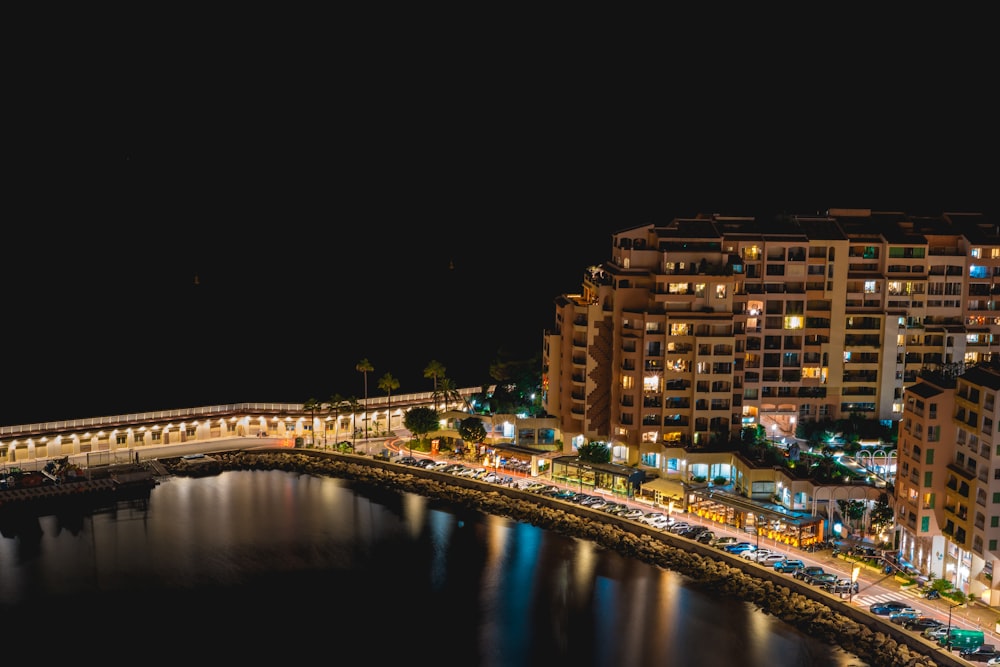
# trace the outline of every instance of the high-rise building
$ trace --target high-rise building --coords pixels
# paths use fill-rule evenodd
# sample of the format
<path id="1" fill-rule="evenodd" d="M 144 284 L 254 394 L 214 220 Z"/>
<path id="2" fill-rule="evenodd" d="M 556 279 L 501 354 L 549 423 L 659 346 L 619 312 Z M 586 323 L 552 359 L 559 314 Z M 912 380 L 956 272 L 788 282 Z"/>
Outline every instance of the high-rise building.
<path id="1" fill-rule="evenodd" d="M 762 426 L 775 441 L 793 437 L 797 423 L 858 416 L 901 425 L 894 502 L 900 551 L 922 571 L 952 579 L 957 587 L 1000 604 L 1000 592 L 992 590 L 992 565 L 1000 537 L 1000 469 L 991 469 L 991 457 L 1000 455 L 993 433 L 1000 375 L 988 368 L 1000 349 L 1000 228 L 980 213 L 944 213 L 933 217 L 857 209 L 832 209 L 821 215 L 786 215 L 770 219 L 705 215 L 624 229 L 612 234 L 609 260 L 585 269 L 580 293 L 557 296 L 554 328 L 546 334 L 543 347 L 544 405 L 558 419 L 567 454 L 584 441 L 607 441 L 616 462 L 670 473 L 738 438 L 744 426 Z"/>

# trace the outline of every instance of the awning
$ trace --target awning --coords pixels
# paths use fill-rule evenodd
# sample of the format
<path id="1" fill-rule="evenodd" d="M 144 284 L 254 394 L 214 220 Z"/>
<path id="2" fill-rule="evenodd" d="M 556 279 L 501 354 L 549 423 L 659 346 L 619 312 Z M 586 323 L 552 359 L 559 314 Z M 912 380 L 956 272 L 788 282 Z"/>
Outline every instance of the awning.
<path id="1" fill-rule="evenodd" d="M 667 496 L 683 498 L 685 493 L 684 486 L 681 482 L 661 478 L 657 478 L 650 481 L 643 481 L 641 487 L 644 490 L 650 490 L 655 491 Z"/>

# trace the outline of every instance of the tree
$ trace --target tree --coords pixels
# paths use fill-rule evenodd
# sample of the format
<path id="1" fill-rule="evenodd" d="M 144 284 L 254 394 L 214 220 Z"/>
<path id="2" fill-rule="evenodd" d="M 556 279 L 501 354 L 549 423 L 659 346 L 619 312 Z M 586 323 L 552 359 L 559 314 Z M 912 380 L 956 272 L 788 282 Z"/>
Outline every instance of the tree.
<path id="1" fill-rule="evenodd" d="M 856 528 L 859 521 L 863 518 L 865 510 L 865 503 L 860 500 L 837 500 L 837 504 L 840 510 L 841 515 L 848 526 Z"/>
<path id="2" fill-rule="evenodd" d="M 345 399 L 337 392 L 328 399 L 327 406 L 327 410 L 328 414 L 332 414 L 335 421 L 335 444 L 339 444 L 339 417 L 342 411 L 347 407 Z M 326 441 L 325 436 L 325 429 L 324 432 L 324 446 Z"/>
<path id="3" fill-rule="evenodd" d="M 303 405 L 303 410 L 311 413 L 310 431 L 312 435 L 310 444 L 314 447 L 316 446 L 315 429 L 315 412 L 322 409 L 322 403 L 318 400 L 314 398 L 308 398 Z"/>
<path id="4" fill-rule="evenodd" d="M 581 462 L 598 463 L 609 463 L 611 460 L 611 453 L 609 448 L 604 442 L 589 441 L 578 447 L 578 457 Z"/>
<path id="5" fill-rule="evenodd" d="M 374 372 L 374 368 L 367 358 L 363 358 L 356 366 L 356 370 L 364 375 L 364 411 L 365 413 L 363 418 L 365 430 L 365 439 L 367 442 L 368 436 L 368 421 L 367 417 L 368 409 L 368 399 L 367 376 L 369 372 Z"/>
<path id="6" fill-rule="evenodd" d="M 421 407 L 415 407 L 407 411 L 404 415 L 404 425 L 418 440 L 422 440 L 426 438 L 427 434 L 438 429 L 440 425 L 440 416 L 437 410 L 431 408 Z"/>
<path id="7" fill-rule="evenodd" d="M 441 397 L 443 410 L 447 410 L 449 401 L 454 402 L 465 402 L 464 398 L 450 378 L 442 377 L 438 383 L 438 387 L 435 391 L 434 398 L 436 408 L 436 399 Z"/>
<path id="8" fill-rule="evenodd" d="M 345 404 L 351 412 L 352 416 L 352 450 L 356 449 L 356 439 L 358 430 L 356 426 L 356 422 L 355 418 L 361 407 L 360 403 L 356 397 L 352 396 L 350 398 L 345 400 Z"/>
<path id="9" fill-rule="evenodd" d="M 378 387 L 387 393 L 387 422 L 386 429 L 388 432 L 391 428 L 391 392 L 399 388 L 400 382 L 389 373 L 387 373 L 382 376 L 378 382 Z"/>
<path id="10" fill-rule="evenodd" d="M 488 434 L 481 418 L 477 417 L 468 417 L 460 421 L 458 429 L 458 433 L 464 441 L 478 444 L 482 444 Z"/>
<path id="11" fill-rule="evenodd" d="M 892 526 L 894 522 L 894 512 L 889 501 L 888 493 L 881 493 L 870 512 L 870 523 L 872 532 L 877 534 L 882 532 L 886 528 Z"/>
<path id="12" fill-rule="evenodd" d="M 438 378 L 444 377 L 446 369 L 441 363 L 435 360 L 431 360 L 423 371 L 423 377 L 433 379 L 433 396 L 437 398 Z M 436 403 L 434 407 L 436 410 Z"/>

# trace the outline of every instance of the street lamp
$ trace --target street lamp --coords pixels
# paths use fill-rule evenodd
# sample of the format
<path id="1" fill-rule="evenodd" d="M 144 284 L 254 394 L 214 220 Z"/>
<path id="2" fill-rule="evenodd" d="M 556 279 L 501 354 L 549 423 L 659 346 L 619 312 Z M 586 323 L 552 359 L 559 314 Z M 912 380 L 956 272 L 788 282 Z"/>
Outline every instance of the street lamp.
<path id="1" fill-rule="evenodd" d="M 953 609 L 964 605 L 966 603 L 958 603 L 953 605 L 949 604 L 948 615 L 948 621 L 945 647 L 947 651 L 951 652 L 951 640 L 952 618 Z"/>

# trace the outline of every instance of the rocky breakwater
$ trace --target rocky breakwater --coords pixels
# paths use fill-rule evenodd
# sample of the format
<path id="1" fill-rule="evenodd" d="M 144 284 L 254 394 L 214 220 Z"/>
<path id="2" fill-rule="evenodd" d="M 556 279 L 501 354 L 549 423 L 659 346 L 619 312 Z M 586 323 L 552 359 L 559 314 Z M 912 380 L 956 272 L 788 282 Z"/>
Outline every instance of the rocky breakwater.
<path id="1" fill-rule="evenodd" d="M 762 578 L 722 559 L 672 544 L 661 536 L 611 522 L 595 521 L 593 517 L 577 515 L 569 504 L 564 509 L 547 505 L 541 498 L 515 489 L 452 479 L 447 476 L 425 473 L 389 463 L 321 452 L 278 450 L 224 452 L 213 456 L 224 470 L 279 470 L 352 479 L 356 483 L 381 488 L 390 487 L 442 500 L 592 541 L 627 556 L 683 574 L 699 586 L 718 594 L 745 600 L 810 636 L 826 641 L 860 657 L 873 667 L 926 667 L 963 664 L 951 656 L 917 644 L 884 631 L 874 622 L 866 623 L 862 612 L 808 597 L 781 581 Z M 173 474 L 185 475 L 185 466 L 164 461 Z"/>

